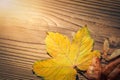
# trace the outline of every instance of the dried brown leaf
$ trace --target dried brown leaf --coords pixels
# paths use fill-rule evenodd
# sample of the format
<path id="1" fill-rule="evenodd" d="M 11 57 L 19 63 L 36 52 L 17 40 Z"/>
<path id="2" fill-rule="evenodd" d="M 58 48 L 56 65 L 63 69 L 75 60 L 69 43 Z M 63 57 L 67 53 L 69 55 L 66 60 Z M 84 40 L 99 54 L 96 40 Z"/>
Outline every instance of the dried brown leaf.
<path id="1" fill-rule="evenodd" d="M 120 49 L 116 49 L 107 59 L 107 60 L 111 60 L 119 56 L 120 56 Z"/>
<path id="2" fill-rule="evenodd" d="M 110 48 L 109 47 L 109 43 L 107 39 L 106 38 L 103 44 L 103 57 L 106 58 L 107 58 L 108 53 Z"/>

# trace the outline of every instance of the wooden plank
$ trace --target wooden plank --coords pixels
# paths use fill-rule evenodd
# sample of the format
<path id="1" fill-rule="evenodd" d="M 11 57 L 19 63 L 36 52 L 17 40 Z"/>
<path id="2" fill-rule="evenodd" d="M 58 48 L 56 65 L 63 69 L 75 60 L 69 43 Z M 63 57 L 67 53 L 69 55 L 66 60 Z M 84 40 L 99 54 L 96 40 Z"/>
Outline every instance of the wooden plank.
<path id="1" fill-rule="evenodd" d="M 0 3 L 0 79 L 3 80 L 20 80 L 18 79 L 27 80 L 39 80 L 36 76 L 32 74 L 32 64 L 37 60 L 39 60 L 49 58 L 46 51 L 45 43 L 44 41 L 46 36 L 46 32 L 50 31 L 59 32 L 63 34 L 68 36 L 71 40 L 72 38 L 72 34 L 78 30 L 80 28 L 85 25 L 87 25 L 90 31 L 92 36 L 95 40 L 95 49 L 97 49 L 101 50 L 104 39 L 109 37 L 111 36 L 115 36 L 120 37 L 120 21 L 119 23 L 120 17 L 120 1 L 118 0 L 112 1 L 114 0 L 61 0 L 5 0 L 1 0 Z"/>

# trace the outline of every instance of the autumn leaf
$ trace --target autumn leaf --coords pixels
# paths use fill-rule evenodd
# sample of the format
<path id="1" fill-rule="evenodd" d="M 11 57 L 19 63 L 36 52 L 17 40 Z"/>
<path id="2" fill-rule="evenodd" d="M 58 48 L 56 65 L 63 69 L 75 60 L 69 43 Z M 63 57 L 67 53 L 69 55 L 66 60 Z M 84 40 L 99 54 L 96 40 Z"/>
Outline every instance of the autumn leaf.
<path id="1" fill-rule="evenodd" d="M 120 49 L 117 49 L 112 52 L 112 54 L 106 59 L 109 61 L 116 58 L 120 56 Z"/>
<path id="2" fill-rule="evenodd" d="M 92 62 L 87 71 L 87 77 L 91 80 L 99 80 L 101 76 L 102 69 L 101 65 L 100 60 L 98 57 L 94 57 L 92 60 Z"/>
<path id="3" fill-rule="evenodd" d="M 46 44 L 47 51 L 51 57 L 52 58 L 40 61 L 35 62 L 33 66 L 33 70 L 37 76 L 41 76 L 46 80 L 75 80 L 75 77 L 77 73 L 75 69 L 75 67 L 79 68 L 81 70 L 87 70 L 90 65 L 92 61 L 93 57 L 99 57 L 100 55 L 99 51 L 96 50 L 92 51 L 93 43 L 94 42 L 90 35 L 88 30 L 87 27 L 83 27 L 82 29 L 78 30 L 78 31 L 74 36 L 72 41 L 70 43 L 70 41 L 66 36 L 59 33 L 49 32 L 45 40 Z"/>
<path id="4" fill-rule="evenodd" d="M 103 44 L 103 58 L 107 58 L 108 57 L 108 53 L 110 49 L 109 46 L 110 48 L 109 43 L 109 42 L 106 38 Z"/>

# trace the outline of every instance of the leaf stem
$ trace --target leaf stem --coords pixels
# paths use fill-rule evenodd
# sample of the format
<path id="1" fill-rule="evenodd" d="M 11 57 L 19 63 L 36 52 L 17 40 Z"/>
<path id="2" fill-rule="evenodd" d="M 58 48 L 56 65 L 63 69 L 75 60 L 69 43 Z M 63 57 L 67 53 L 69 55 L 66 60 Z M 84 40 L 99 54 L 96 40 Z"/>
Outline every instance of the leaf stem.
<path id="1" fill-rule="evenodd" d="M 89 80 L 87 76 L 85 75 L 84 74 L 85 71 L 80 70 L 77 66 L 74 66 L 74 68 L 78 74 L 79 74 L 88 80 Z"/>

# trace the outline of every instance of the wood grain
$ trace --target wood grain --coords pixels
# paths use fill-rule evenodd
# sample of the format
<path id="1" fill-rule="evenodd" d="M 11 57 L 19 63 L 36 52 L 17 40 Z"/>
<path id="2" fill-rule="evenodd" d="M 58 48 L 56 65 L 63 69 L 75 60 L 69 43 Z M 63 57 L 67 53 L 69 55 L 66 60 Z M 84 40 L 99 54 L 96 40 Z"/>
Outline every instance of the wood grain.
<path id="1" fill-rule="evenodd" d="M 99 49 L 100 50 L 102 49 L 102 45 L 105 38 L 109 38 L 111 36 L 115 36 L 120 37 L 120 1 L 118 0 L 66 0 L 5 0 L 4 4 L 3 5 L 2 0 L 0 2 L 0 80 L 40 80 L 36 76 L 32 74 L 32 64 L 37 60 L 45 59 L 50 57 L 46 54 L 45 44 L 44 41 L 46 36 L 46 32 L 50 31 L 59 32 L 63 34 L 68 36 L 71 40 L 72 34 L 78 30 L 80 28 L 85 25 L 87 25 L 90 31 L 92 36 L 95 40 L 95 49 Z M 6 2 L 9 1 L 8 3 Z"/>

